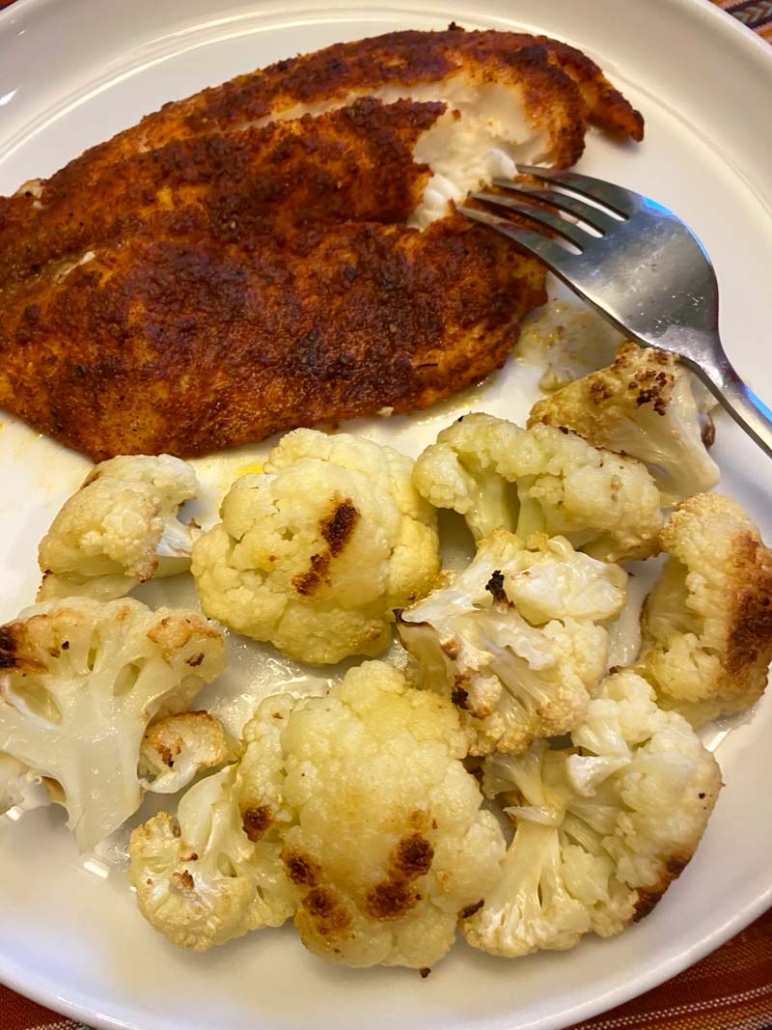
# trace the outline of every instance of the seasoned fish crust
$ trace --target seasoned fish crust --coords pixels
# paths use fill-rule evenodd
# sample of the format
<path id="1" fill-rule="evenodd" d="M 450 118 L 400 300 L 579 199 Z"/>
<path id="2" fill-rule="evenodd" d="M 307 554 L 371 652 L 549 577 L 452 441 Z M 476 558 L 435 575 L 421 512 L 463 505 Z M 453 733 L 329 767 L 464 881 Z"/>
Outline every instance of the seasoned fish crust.
<path id="1" fill-rule="evenodd" d="M 643 122 L 591 61 L 572 48 L 540 36 L 451 29 L 444 32 L 400 32 L 332 47 L 286 61 L 169 105 L 76 159 L 46 181 L 34 180 L 0 203 L 0 405 L 42 431 L 98 460 L 120 453 L 202 454 L 299 426 L 392 410 L 399 412 L 425 407 L 483 378 L 501 365 L 516 342 L 521 318 L 545 299 L 543 270 L 503 240 L 453 214 L 452 203 L 526 154 L 564 167 L 579 158 L 588 124 L 640 140 Z"/>
<path id="2" fill-rule="evenodd" d="M 503 364 L 516 340 L 519 320 L 533 307 L 545 301 L 543 267 L 519 255 L 499 237 L 457 216 L 436 222 L 423 232 L 405 227 L 349 223 L 296 229 L 275 246 L 261 241 L 253 251 L 242 245 L 139 239 L 103 252 L 36 296 L 32 289 L 0 317 L 16 325 L 15 347 L 6 350 L 4 379 L 16 383 L 14 398 L 7 395 L 0 379 L 0 402 L 45 433 L 99 461 L 114 454 L 167 452 L 188 457 L 264 437 L 281 430 L 393 408 L 396 413 L 422 408 L 461 389 Z"/>
<path id="3" fill-rule="evenodd" d="M 300 105 L 344 105 L 357 95 L 376 95 L 392 86 L 402 90 L 459 79 L 468 82 L 527 82 L 529 96 L 525 99 L 534 118 L 552 116 L 555 152 L 550 155 L 556 166 L 572 165 L 581 154 L 586 120 L 611 132 L 637 140 L 643 137 L 643 119 L 604 76 L 599 67 L 578 49 L 547 37 L 500 31 L 468 31 L 455 27 L 437 33 L 417 30 L 398 31 L 349 43 L 342 43 L 272 65 L 260 72 L 239 76 L 221 86 L 204 90 L 188 100 L 170 103 L 140 123 L 146 147 L 155 147 L 181 132 L 192 135 L 283 114 Z M 574 91 L 567 90 L 566 78 L 579 88 L 579 109 L 575 108 Z"/>
<path id="4" fill-rule="evenodd" d="M 119 207 L 129 201 L 121 185 L 131 181 L 138 157 L 166 146 L 204 137 L 202 146 L 210 148 L 226 135 L 281 118 L 294 120 L 306 113 L 316 114 L 351 103 L 356 97 L 371 96 L 394 102 L 407 93 L 436 90 L 433 100 L 441 99 L 438 93 L 492 82 L 517 88 L 531 121 L 545 128 L 549 143 L 543 158 L 557 167 L 570 167 L 582 154 L 587 123 L 595 124 L 612 134 L 640 141 L 643 136 L 643 119 L 605 77 L 598 66 L 577 49 L 547 37 L 499 31 L 467 31 L 454 27 L 442 32 L 402 31 L 329 47 L 277 63 L 163 107 L 104 143 L 91 148 L 47 181 L 26 183 L 14 197 L 0 198 L 0 284 L 10 274 L 26 274 L 23 261 L 16 269 L 5 255 L 6 246 L 12 246 L 20 230 L 29 234 L 38 220 L 65 226 L 70 232 L 55 256 L 79 245 L 76 230 L 84 222 L 81 241 L 87 236 L 88 211 Z M 27 257 L 27 266 L 37 267 L 48 257 L 43 247 Z M 204 153 L 204 168 L 213 155 Z M 49 243 L 56 231 L 48 230 Z"/>
<path id="5" fill-rule="evenodd" d="M 492 30 L 470 32 L 453 26 L 445 31 L 404 30 L 333 46 L 276 63 L 264 69 L 241 76 L 182 101 L 172 102 L 145 118 L 129 134 L 138 132 L 141 146 L 149 150 L 170 141 L 287 115 L 298 107 L 320 111 L 333 106 L 341 106 L 362 95 L 381 95 L 392 87 L 400 91 L 392 99 L 423 86 L 443 84 L 455 79 L 469 84 L 482 82 L 527 83 L 526 102 L 534 120 L 545 117 L 551 120 L 554 152 L 548 155 L 557 166 L 573 165 L 582 152 L 585 125 L 589 121 L 612 133 L 638 140 L 643 138 L 643 118 L 609 82 L 598 66 L 578 49 L 547 37 Z M 136 136 L 126 141 L 122 133 L 111 142 L 118 149 L 126 142 L 136 146 Z M 109 164 L 115 155 L 104 154 Z"/>
<path id="6" fill-rule="evenodd" d="M 152 146 L 163 140 L 171 123 L 182 120 L 190 134 L 208 131 L 213 121 L 221 130 L 236 121 L 257 119 L 282 112 L 298 104 L 347 103 L 352 94 L 371 94 L 392 85 L 403 88 L 444 81 L 455 74 L 474 82 L 481 75 L 485 81 L 511 81 L 515 75 L 535 76 L 543 70 L 543 77 L 535 80 L 536 87 L 551 83 L 550 95 L 534 96 L 531 101 L 534 107 L 552 103 L 562 90 L 561 73 L 579 85 L 587 116 L 600 125 L 636 139 L 642 138 L 642 118 L 607 80 L 598 66 L 579 50 L 549 37 L 494 30 L 468 31 L 456 26 L 444 31 L 404 30 L 332 46 L 271 65 L 261 72 L 239 76 L 221 86 L 203 91 L 185 101 L 171 103 L 141 123 Z"/>
<path id="7" fill-rule="evenodd" d="M 79 157 L 38 188 L 28 189 L 10 198 L 0 198 L 0 299 L 9 285 L 44 271 L 46 265 L 131 235 L 147 233 L 149 220 L 166 212 L 162 232 L 179 236 L 194 229 L 227 241 L 274 230 L 303 211 L 303 217 L 325 221 L 362 220 L 389 222 L 406 221 L 419 202 L 430 173 L 427 166 L 413 163 L 412 152 L 418 139 L 447 108 L 443 103 L 400 101 L 388 106 L 373 98 L 361 98 L 351 105 L 314 118 L 309 113 L 299 119 L 276 122 L 262 127 L 171 140 L 156 150 L 127 153 L 96 186 L 84 172 Z"/>

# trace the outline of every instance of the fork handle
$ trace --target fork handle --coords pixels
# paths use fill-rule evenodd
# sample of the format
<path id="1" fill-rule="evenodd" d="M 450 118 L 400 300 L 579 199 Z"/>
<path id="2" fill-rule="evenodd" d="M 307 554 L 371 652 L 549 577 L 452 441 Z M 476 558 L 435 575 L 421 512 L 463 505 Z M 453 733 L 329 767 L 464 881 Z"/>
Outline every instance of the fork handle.
<path id="1" fill-rule="evenodd" d="M 719 402 L 735 421 L 761 448 L 768 456 L 772 458 L 772 411 L 753 392 L 744 382 L 726 358 L 719 364 L 709 367 L 695 365 L 694 369 Z"/>

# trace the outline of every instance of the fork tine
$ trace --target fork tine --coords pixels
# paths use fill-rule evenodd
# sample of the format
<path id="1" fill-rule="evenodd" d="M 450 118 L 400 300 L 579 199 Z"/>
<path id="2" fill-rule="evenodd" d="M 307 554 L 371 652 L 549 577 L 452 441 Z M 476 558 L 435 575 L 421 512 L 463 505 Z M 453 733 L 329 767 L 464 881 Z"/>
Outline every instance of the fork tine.
<path id="1" fill-rule="evenodd" d="M 600 208 L 587 204 L 575 197 L 542 187 L 503 178 L 494 178 L 493 183 L 497 186 L 503 188 L 511 192 L 541 201 L 560 210 L 570 214 L 604 234 L 612 231 L 615 226 L 619 224 L 618 220 Z"/>
<path id="2" fill-rule="evenodd" d="M 560 274 L 569 274 L 571 261 L 574 256 L 564 247 L 539 233 L 521 228 L 508 219 L 463 205 L 463 212 L 466 216 L 490 227 L 507 237 L 520 247 L 541 260 Z"/>
<path id="3" fill-rule="evenodd" d="M 528 165 L 518 165 L 517 169 L 519 173 L 532 175 L 591 198 L 624 216 L 630 217 L 640 209 L 642 198 L 638 194 L 608 182 L 574 172 L 563 171 Z"/>
<path id="4" fill-rule="evenodd" d="M 590 235 L 578 226 L 545 208 L 541 208 L 534 204 L 523 203 L 514 198 L 501 195 L 481 192 L 470 195 L 473 199 L 510 210 L 541 225 L 564 238 L 576 246 L 582 252 L 590 240 Z"/>

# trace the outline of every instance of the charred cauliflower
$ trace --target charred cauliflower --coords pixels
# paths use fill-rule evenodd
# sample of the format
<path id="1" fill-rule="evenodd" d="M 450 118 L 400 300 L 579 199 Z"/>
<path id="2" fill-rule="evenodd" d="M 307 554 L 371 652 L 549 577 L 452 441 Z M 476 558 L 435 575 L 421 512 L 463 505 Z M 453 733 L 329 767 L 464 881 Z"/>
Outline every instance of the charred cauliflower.
<path id="1" fill-rule="evenodd" d="M 218 675 L 225 665 L 223 635 L 197 612 L 171 609 L 152 611 L 133 598 L 103 604 L 87 597 L 39 604 L 23 611 L 14 622 L 0 627 L 0 751 L 11 755 L 53 787 L 54 797 L 64 805 L 81 850 L 90 847 L 121 825 L 139 807 L 142 793 L 137 771 L 143 734 L 153 718 L 186 709 L 200 688 Z"/>
<path id="2" fill-rule="evenodd" d="M 522 756 L 495 755 L 485 761 L 483 791 L 504 802 L 517 828 L 504 862 L 503 874 L 478 911 L 462 921 L 463 934 L 471 945 L 494 954 L 517 957 L 542 949 L 570 949 L 589 931 L 607 937 L 620 932 L 631 922 L 647 914 L 691 858 L 701 838 L 722 783 L 717 763 L 680 714 L 659 710 L 651 686 L 629 669 L 607 678 L 572 735 L 573 747 L 557 750 L 540 741 Z"/>
<path id="3" fill-rule="evenodd" d="M 195 785 L 184 795 L 176 819 L 163 813 L 133 832 L 131 846 L 131 877 L 142 913 L 175 943 L 201 950 L 260 926 L 277 924 L 293 914 L 303 942 L 319 956 L 351 966 L 392 965 L 425 968 L 440 959 L 453 943 L 459 914 L 478 904 L 496 879 L 506 844 L 496 818 L 480 808 L 483 799 L 475 779 L 465 770 L 466 738 L 453 707 L 440 696 L 410 688 L 399 670 L 378 661 L 352 669 L 326 696 L 296 699 L 284 694 L 266 699 L 246 728 L 240 763 Z"/>
<path id="4" fill-rule="evenodd" d="M 417 604 L 399 613 L 398 626 L 402 643 L 417 661 L 419 685 L 448 695 L 459 708 L 472 735 L 471 754 L 487 754 L 495 749 L 511 753 L 525 750 L 535 738 L 566 734 L 582 719 L 590 694 L 606 671 L 607 633 L 603 625 L 617 617 L 625 604 L 627 575 L 621 568 L 575 551 L 565 538 L 534 534 L 528 545 L 501 528 L 482 541 L 471 564 Z"/>
<path id="5" fill-rule="evenodd" d="M 528 420 L 528 427 L 541 424 L 567 428 L 579 434 L 594 446 L 625 453 L 646 463 L 654 476 L 665 501 L 669 504 L 714 487 L 719 479 L 719 471 L 703 443 L 703 417 L 693 394 L 691 375 L 674 355 L 626 342 L 612 364 L 572 382 L 535 405 Z"/>
<path id="6" fill-rule="evenodd" d="M 139 583 L 155 577 L 172 575 L 188 571 L 193 540 L 197 530 L 196 525 L 185 526 L 176 518 L 179 505 L 196 496 L 198 485 L 194 471 L 188 463 L 169 455 L 152 456 L 137 455 L 115 457 L 96 466 L 76 493 L 65 502 L 39 546 L 38 561 L 44 577 L 36 598 L 40 601 L 79 595 L 108 600 L 124 596 Z"/>
<path id="7" fill-rule="evenodd" d="M 661 576 L 644 605 L 642 620 L 642 646 L 638 669 L 656 688 L 661 705 L 678 710 L 696 726 L 718 716 L 748 709 L 763 693 L 772 656 L 772 553 L 762 542 L 757 527 L 738 504 L 725 496 L 708 493 L 696 495 L 678 505 L 661 535 L 661 548 L 669 554 Z"/>
<path id="8" fill-rule="evenodd" d="M 195 543 L 192 568 L 203 610 L 232 629 L 258 640 L 271 642 L 286 655 L 313 664 L 334 663 L 352 654 L 376 655 L 389 645 L 393 620 L 392 609 L 411 602 L 430 588 L 440 566 L 434 511 L 419 495 L 411 483 L 412 460 L 366 439 L 302 429 L 287 434 L 271 453 L 263 473 L 239 478 L 223 501 L 220 522 Z"/>
<path id="9" fill-rule="evenodd" d="M 564 536 L 577 548 L 608 562 L 652 555 L 662 522 L 660 493 L 646 467 L 634 459 L 592 446 L 575 433 L 540 424 L 526 430 L 490 415 L 474 413 L 464 417 L 440 433 L 437 440 L 418 457 L 413 478 L 419 492 L 436 507 L 453 509 L 463 515 L 478 541 L 500 525 L 526 539 L 533 531 Z"/>
<path id="10" fill-rule="evenodd" d="M 232 745 L 221 722 L 207 711 L 188 711 L 165 716 L 154 721 L 146 730 L 141 745 L 138 771 L 144 788 L 154 793 L 174 793 L 186 787 L 200 772 L 223 766 L 232 756 Z"/>
<path id="11" fill-rule="evenodd" d="M 138 907 L 145 918 L 174 944 L 201 952 L 257 929 L 280 925 L 294 913 L 298 898 L 281 862 L 281 827 L 292 822 L 293 814 L 284 806 L 281 795 L 282 755 L 280 737 L 284 719 L 292 708 L 292 699 L 288 696 L 269 700 L 245 731 L 245 752 L 242 761 L 196 783 L 182 796 L 175 816 L 161 811 L 131 834 L 129 880 L 135 888 Z"/>

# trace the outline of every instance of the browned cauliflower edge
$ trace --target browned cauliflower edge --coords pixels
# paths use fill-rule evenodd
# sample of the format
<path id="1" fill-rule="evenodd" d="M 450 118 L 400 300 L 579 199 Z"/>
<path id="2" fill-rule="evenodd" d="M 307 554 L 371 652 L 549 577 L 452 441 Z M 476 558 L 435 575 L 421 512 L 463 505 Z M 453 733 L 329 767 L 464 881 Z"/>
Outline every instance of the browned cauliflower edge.
<path id="1" fill-rule="evenodd" d="M 84 851 L 114 831 L 138 808 L 143 794 L 137 769 L 143 735 L 153 719 L 186 710 L 200 689 L 218 676 L 225 666 L 223 633 L 195 610 L 164 608 L 153 611 L 132 598 L 103 603 L 82 597 L 41 603 L 22 611 L 15 621 L 0 627 L 0 752 L 12 755 L 46 782 L 55 784 L 55 797 L 64 805 L 80 848 Z"/>
<path id="2" fill-rule="evenodd" d="M 431 692 L 414 690 L 399 670 L 381 662 L 367 662 L 351 670 L 323 696 L 297 698 L 285 693 L 267 698 L 245 728 L 240 761 L 192 786 L 181 798 L 176 816 L 161 813 L 133 831 L 130 848 L 130 877 L 141 913 L 173 943 L 199 952 L 261 927 L 276 926 L 293 916 L 303 942 L 315 955 L 349 966 L 396 965 L 425 970 L 443 957 L 455 939 L 459 914 L 477 907 L 498 877 L 506 843 L 496 817 L 485 809 L 478 782 L 464 767 L 468 738 L 450 701 Z"/>
<path id="3" fill-rule="evenodd" d="M 772 552 L 762 541 L 758 528 L 738 503 L 720 494 L 708 493 L 695 495 L 677 506 L 660 536 L 661 548 L 669 555 L 661 575 L 645 604 L 642 615 L 642 647 L 637 669 L 654 685 L 661 705 L 678 710 L 695 725 L 750 708 L 765 691 L 772 652 Z"/>

